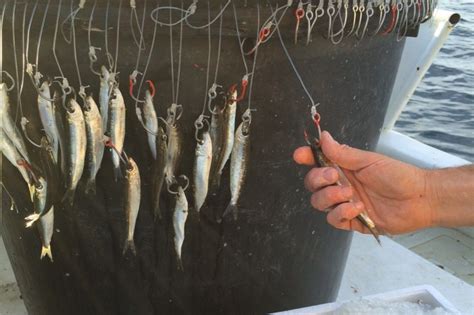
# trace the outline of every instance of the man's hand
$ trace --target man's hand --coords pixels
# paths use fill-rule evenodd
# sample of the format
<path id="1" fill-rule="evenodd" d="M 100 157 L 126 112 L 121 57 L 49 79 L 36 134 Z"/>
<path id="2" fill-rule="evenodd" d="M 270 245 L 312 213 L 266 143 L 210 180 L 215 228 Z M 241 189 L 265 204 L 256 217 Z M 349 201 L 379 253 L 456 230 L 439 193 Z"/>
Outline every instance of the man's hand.
<path id="1" fill-rule="evenodd" d="M 327 219 L 330 224 L 337 228 L 348 230 L 354 230 L 365 233 L 369 233 L 368 229 L 355 218 L 365 209 L 381 233 L 398 234 L 433 226 L 436 221 L 432 198 L 431 185 L 427 184 L 427 171 L 384 156 L 376 153 L 361 150 L 337 143 L 328 132 L 323 132 L 321 138 L 322 149 L 327 158 L 342 168 L 352 184 L 352 187 L 343 187 L 334 185 L 338 179 L 338 172 L 333 168 L 312 168 L 305 177 L 305 187 L 312 193 L 311 200 L 313 207 L 321 211 L 334 207 L 327 215 Z M 298 164 L 311 165 L 315 163 L 310 147 L 300 147 L 294 153 L 294 159 Z M 355 193 L 359 195 L 361 202 L 349 202 Z M 365 190 L 366 194 L 357 193 L 361 190 Z"/>

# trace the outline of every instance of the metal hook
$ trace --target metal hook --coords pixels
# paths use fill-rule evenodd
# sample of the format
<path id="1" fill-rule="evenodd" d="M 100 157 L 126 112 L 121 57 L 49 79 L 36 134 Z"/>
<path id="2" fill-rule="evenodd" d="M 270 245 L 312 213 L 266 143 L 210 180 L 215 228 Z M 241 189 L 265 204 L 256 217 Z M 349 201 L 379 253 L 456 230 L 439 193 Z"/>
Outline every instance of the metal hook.
<path id="1" fill-rule="evenodd" d="M 1 71 L 2 75 L 3 73 L 9 78 L 12 83 L 13 84 L 9 87 L 8 87 L 5 82 L 6 89 L 9 93 L 15 86 L 15 81 L 11 74 L 9 74 L 9 72 L 5 70 L 3 70 Z"/>
<path id="2" fill-rule="evenodd" d="M 39 148 L 43 147 L 42 146 L 34 142 L 29 136 L 26 129 L 26 125 L 30 122 L 29 121 L 26 117 L 22 117 L 21 120 L 21 125 L 23 133 L 24 134 L 26 139 L 34 146 Z"/>

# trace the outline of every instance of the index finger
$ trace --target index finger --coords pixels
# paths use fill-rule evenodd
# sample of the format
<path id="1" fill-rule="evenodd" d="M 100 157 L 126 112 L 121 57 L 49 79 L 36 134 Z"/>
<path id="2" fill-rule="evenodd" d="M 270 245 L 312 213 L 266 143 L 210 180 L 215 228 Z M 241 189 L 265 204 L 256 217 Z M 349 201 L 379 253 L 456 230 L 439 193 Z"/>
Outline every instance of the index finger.
<path id="1" fill-rule="evenodd" d="M 298 147 L 294 152 L 293 157 L 296 163 L 302 165 L 306 165 L 310 166 L 315 164 L 315 162 L 313 154 L 310 147 L 308 146 Z"/>

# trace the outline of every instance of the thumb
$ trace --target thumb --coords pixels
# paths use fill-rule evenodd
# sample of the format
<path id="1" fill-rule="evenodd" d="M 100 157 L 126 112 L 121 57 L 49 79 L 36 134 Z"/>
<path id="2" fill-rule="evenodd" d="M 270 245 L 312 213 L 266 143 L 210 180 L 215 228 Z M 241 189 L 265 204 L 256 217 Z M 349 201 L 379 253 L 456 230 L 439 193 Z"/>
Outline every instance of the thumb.
<path id="1" fill-rule="evenodd" d="M 329 160 L 343 168 L 350 170 L 358 170 L 363 168 L 378 161 L 384 157 L 379 154 L 350 147 L 350 146 L 340 144 L 332 138 L 328 131 L 323 131 L 321 135 L 321 144 L 323 152 Z"/>

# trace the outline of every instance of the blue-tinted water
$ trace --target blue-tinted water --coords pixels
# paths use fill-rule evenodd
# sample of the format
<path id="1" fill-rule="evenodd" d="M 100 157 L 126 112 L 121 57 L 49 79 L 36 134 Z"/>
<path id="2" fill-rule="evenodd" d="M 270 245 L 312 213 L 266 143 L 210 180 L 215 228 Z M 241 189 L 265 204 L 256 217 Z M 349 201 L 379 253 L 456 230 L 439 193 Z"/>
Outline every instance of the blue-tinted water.
<path id="1" fill-rule="evenodd" d="M 396 129 L 420 141 L 468 160 L 474 162 L 474 1 L 457 1 L 441 0 L 439 6 L 461 14 L 462 18 L 450 36 L 397 122 Z"/>

